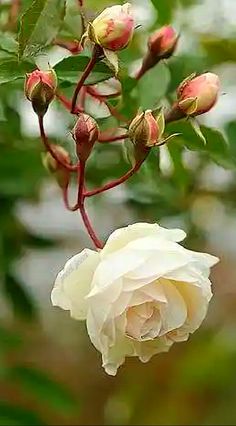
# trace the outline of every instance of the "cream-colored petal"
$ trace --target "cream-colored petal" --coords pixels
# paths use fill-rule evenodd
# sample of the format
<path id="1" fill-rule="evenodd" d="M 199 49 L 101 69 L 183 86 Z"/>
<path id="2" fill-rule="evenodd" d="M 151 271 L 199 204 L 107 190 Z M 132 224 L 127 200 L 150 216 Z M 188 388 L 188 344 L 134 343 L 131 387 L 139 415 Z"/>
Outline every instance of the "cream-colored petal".
<path id="1" fill-rule="evenodd" d="M 168 339 L 164 336 L 152 340 L 141 342 L 136 341 L 134 344 L 136 354 L 142 362 L 146 363 L 147 362 L 156 354 L 164 352 L 168 352 L 173 343 L 170 339 Z"/>
<path id="2" fill-rule="evenodd" d="M 149 254 L 148 252 L 144 253 L 140 252 L 138 253 L 133 250 L 129 250 L 127 247 L 114 253 L 106 257 L 99 265 L 94 276 L 90 293 L 89 293 L 88 297 L 93 297 L 107 290 L 111 297 L 111 301 L 114 301 L 114 297 L 112 296 L 113 290 L 113 283 L 118 279 L 125 276 L 129 272 L 136 268 L 141 264 L 148 258 Z"/>
<path id="3" fill-rule="evenodd" d="M 89 292 L 94 273 L 99 263 L 100 259 L 99 253 L 85 248 L 83 251 L 70 259 L 66 264 L 63 270 L 57 276 L 51 296 L 52 304 L 66 310 L 70 310 L 71 315 L 73 318 L 81 320 L 86 319 L 87 311 L 87 306 L 86 296 Z"/>
<path id="4" fill-rule="evenodd" d="M 185 302 L 187 309 L 187 316 L 184 327 L 185 332 L 192 333 L 197 329 L 198 329 L 205 317 L 207 312 L 208 306 L 208 301 L 204 294 L 202 287 L 193 286 L 188 283 L 182 282 L 172 281 L 173 284 L 182 296 Z"/>
<path id="5" fill-rule="evenodd" d="M 171 281 L 164 279 L 160 279 L 159 284 L 162 288 L 165 294 L 168 303 L 159 304 L 159 308 L 162 321 L 162 326 L 161 330 L 160 335 L 163 335 L 171 331 L 180 327 L 185 323 L 187 316 L 187 309 L 185 301 L 180 293 L 172 283 Z"/>
<path id="6" fill-rule="evenodd" d="M 174 241 L 178 242 L 183 240 L 186 236 L 185 232 L 179 229 L 168 229 L 160 227 L 157 223 L 151 224 L 143 222 L 144 223 L 138 223 L 122 228 L 115 230 L 110 236 L 107 241 L 105 246 L 101 252 L 101 257 L 103 257 L 110 253 L 111 253 L 124 247 L 130 242 L 137 239 L 150 236 L 154 238 L 158 237 L 166 239 L 170 241 Z"/>

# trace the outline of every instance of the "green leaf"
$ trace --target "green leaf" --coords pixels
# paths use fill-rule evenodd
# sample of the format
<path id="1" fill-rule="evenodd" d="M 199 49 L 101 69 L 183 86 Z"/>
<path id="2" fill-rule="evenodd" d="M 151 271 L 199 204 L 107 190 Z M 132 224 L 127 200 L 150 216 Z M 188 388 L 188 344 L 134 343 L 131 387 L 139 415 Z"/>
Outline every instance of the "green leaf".
<path id="1" fill-rule="evenodd" d="M 54 67 L 57 74 L 58 78 L 61 82 L 65 82 L 71 84 L 76 84 L 78 80 L 81 76 L 90 58 L 86 55 L 81 54 L 77 56 L 72 56 L 64 59 Z M 93 71 L 87 79 L 85 84 L 95 84 L 102 81 L 106 80 L 112 77 L 113 73 L 105 63 L 99 61 L 95 66 Z"/>
<path id="2" fill-rule="evenodd" d="M 69 412 L 74 409 L 78 410 L 78 402 L 74 399 L 70 393 L 64 386 L 60 384 L 48 377 L 46 373 L 32 368 L 18 366 L 11 369 L 9 375 L 9 379 L 13 380 L 14 383 L 19 382 L 22 387 L 32 395 L 37 397 L 41 401 L 47 404 L 51 407 L 62 413 Z"/>
<path id="3" fill-rule="evenodd" d="M 33 56 L 41 52 L 43 48 L 50 44 L 57 34 L 63 21 L 65 14 L 65 0 L 35 0 L 23 15 L 21 19 L 19 38 L 19 58 Z"/>
<path id="4" fill-rule="evenodd" d="M 158 103 L 162 97 L 166 94 L 170 80 L 170 73 L 168 67 L 164 63 L 160 63 L 157 67 L 155 67 L 150 70 L 138 81 L 137 86 L 139 94 L 140 106 L 144 109 L 152 109 L 157 107 Z"/>
<path id="5" fill-rule="evenodd" d="M 0 425 L 25 426 L 31 425 L 34 426 L 40 426 L 45 424 L 39 417 L 36 413 L 33 412 L 6 402 L 0 401 Z"/>
<path id="6" fill-rule="evenodd" d="M 4 32 L 0 32 L 0 49 L 1 49 L 9 53 L 12 53 L 17 54 L 18 48 L 18 44 L 17 42 L 11 33 Z"/>
<path id="7" fill-rule="evenodd" d="M 185 120 L 186 121 L 182 121 L 173 123 L 167 125 L 166 129 L 168 133 L 180 133 L 179 139 L 180 137 L 184 145 L 190 150 L 206 152 L 212 160 L 223 167 L 228 168 L 235 168 L 236 164 L 230 151 L 229 146 L 221 132 L 215 129 L 209 128 L 205 126 L 200 126 L 200 130 L 202 134 L 204 139 L 206 140 L 206 144 L 203 143 L 203 139 L 196 132 L 192 126 L 190 122 Z"/>
<path id="8" fill-rule="evenodd" d="M 0 85 L 6 83 L 19 79 L 24 79 L 27 72 L 31 72 L 33 68 L 32 65 L 26 62 L 18 63 L 18 61 L 14 59 L 12 59 L 1 61 L 1 57 L 0 59 Z"/>
<path id="9" fill-rule="evenodd" d="M 34 305 L 30 297 L 24 288 L 22 284 L 21 284 L 12 276 L 8 274 L 5 278 L 4 283 L 4 290 L 11 304 L 16 315 L 18 315 L 26 319 L 34 319 L 36 314 Z"/>
<path id="10" fill-rule="evenodd" d="M 151 0 L 158 13 L 158 23 L 161 24 L 166 24 L 170 23 L 174 11 L 176 6 L 177 6 L 177 0 L 168 0 L 168 5 L 166 0 Z"/>

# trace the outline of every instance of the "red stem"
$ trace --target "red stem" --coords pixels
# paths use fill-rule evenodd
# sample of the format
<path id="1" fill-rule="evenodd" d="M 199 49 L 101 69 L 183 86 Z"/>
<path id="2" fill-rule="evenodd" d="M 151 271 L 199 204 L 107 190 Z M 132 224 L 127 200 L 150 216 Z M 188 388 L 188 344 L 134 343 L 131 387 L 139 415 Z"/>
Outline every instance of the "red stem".
<path id="1" fill-rule="evenodd" d="M 63 196 L 63 200 L 65 205 L 67 209 L 68 210 L 73 212 L 77 210 L 78 210 L 79 207 L 77 202 L 74 206 L 70 206 L 68 198 L 69 184 L 64 188 L 63 187 L 63 192 L 62 190 Z"/>
<path id="2" fill-rule="evenodd" d="M 72 106 L 71 101 L 66 98 L 63 94 L 57 91 L 56 94 L 57 99 L 60 100 L 60 101 L 64 106 L 67 110 L 71 111 Z M 76 109 L 75 114 L 77 114 L 81 112 L 83 112 L 83 110 L 79 107 L 77 105 Z"/>
<path id="3" fill-rule="evenodd" d="M 97 188 L 93 190 L 85 192 L 84 196 L 86 197 L 90 197 L 94 195 L 96 195 L 113 188 L 125 182 L 139 170 L 141 166 L 144 161 L 144 159 L 138 161 L 137 162 L 126 174 L 119 178 L 99 188 Z"/>
<path id="4" fill-rule="evenodd" d="M 98 139 L 98 142 L 102 143 L 106 143 L 113 142 L 125 139 L 129 137 L 128 133 L 124 133 L 126 134 L 123 134 L 115 136 L 110 136 L 110 137 L 108 136 L 106 137 L 101 134 L 100 135 Z"/>
<path id="5" fill-rule="evenodd" d="M 43 116 L 38 116 L 38 118 L 40 133 L 43 144 L 45 148 L 51 155 L 56 161 L 59 165 L 71 172 L 72 171 L 77 171 L 77 165 L 70 165 L 63 162 L 56 154 L 52 148 L 45 133 L 43 120 Z"/>
<path id="6" fill-rule="evenodd" d="M 96 45 L 95 44 L 93 51 L 92 56 L 85 69 L 80 79 L 77 84 L 72 100 L 71 111 L 72 114 L 76 114 L 76 108 L 77 98 L 80 91 L 85 81 L 91 72 L 95 65 L 98 59 L 100 51 Z"/>
<path id="7" fill-rule="evenodd" d="M 84 191 L 85 171 L 85 162 L 80 160 L 79 186 L 78 195 L 78 204 L 80 211 L 81 216 L 88 233 L 94 244 L 96 248 L 100 249 L 103 248 L 104 244 L 100 241 L 95 232 L 90 221 L 84 206 Z"/>

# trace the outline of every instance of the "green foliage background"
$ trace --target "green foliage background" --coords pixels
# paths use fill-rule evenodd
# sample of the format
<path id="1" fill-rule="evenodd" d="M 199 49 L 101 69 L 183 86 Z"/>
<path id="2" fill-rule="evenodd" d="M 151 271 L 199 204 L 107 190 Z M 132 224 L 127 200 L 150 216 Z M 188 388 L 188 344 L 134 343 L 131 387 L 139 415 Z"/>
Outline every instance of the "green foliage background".
<path id="1" fill-rule="evenodd" d="M 22 0 L 21 10 L 22 20 L 17 25 L 18 36 L 8 21 L 10 4 L 0 2 L 0 299 L 0 424 L 15 425 L 76 424 L 187 425 L 236 424 L 236 337 L 235 236 L 236 182 L 235 177 L 236 155 L 236 106 L 234 101 L 236 57 L 235 27 L 231 24 L 236 17 L 236 10 L 232 0 L 217 3 L 213 0 L 134 0 L 133 4 L 140 7 L 142 17 L 148 18 L 137 31 L 130 47 L 120 53 L 121 79 L 124 91 L 124 101 L 118 104 L 121 113 L 131 118 L 140 105 L 144 108 L 152 108 L 173 102 L 177 85 L 189 74 L 209 70 L 218 73 L 222 80 L 222 95 L 214 111 L 200 120 L 202 132 L 207 140 L 206 146 L 188 121 L 167 125 L 166 135 L 176 132 L 182 134 L 170 142 L 167 151 L 153 151 L 139 173 L 126 184 L 125 191 L 116 191 L 94 199 L 89 205 L 96 228 L 104 239 L 115 227 L 138 221 L 160 222 L 167 226 L 180 226 L 188 232 L 186 246 L 218 255 L 222 260 L 213 273 L 214 296 L 205 325 L 188 342 L 175 345 L 169 353 L 157 356 L 145 365 L 134 359 L 129 359 L 115 378 L 107 377 L 101 368 L 99 355 L 89 342 L 84 325 L 69 319 L 67 312 L 59 312 L 50 306 L 50 292 L 55 274 L 63 265 L 66 258 L 90 243 L 76 215 L 64 213 L 63 204 L 58 201 L 59 191 L 43 169 L 41 162 L 41 147 L 32 112 L 23 97 L 24 74 L 35 68 L 35 63 L 45 64 L 56 48 L 49 45 L 56 36 L 79 40 L 81 33 L 81 24 L 76 0 Z M 137 84 L 127 73 L 145 52 L 147 34 L 165 23 L 172 23 L 181 34 L 181 42 L 175 57 L 153 69 Z M 120 143 L 108 145 L 98 145 L 90 161 L 87 174 L 89 187 L 97 186 L 119 176 L 129 168 Z M 87 61 L 87 53 L 63 59 L 65 52 L 61 49 L 58 54 L 61 59 L 56 66 L 60 86 L 64 92 L 70 94 Z M 55 100 L 50 110 L 48 125 L 51 140 L 71 149 L 69 131 L 74 121 Z M 110 78 L 111 72 L 104 63 L 98 65 L 87 84 L 92 84 Z M 113 1 L 85 0 L 88 15 L 92 16 Z M 99 117 L 101 128 L 115 125 L 114 119 Z M 61 225 L 62 230 L 55 233 L 54 220 Z M 29 221 L 20 211 L 30 211 Z M 43 206 L 52 195 L 52 203 L 46 203 L 46 216 Z M 32 275 L 36 277 L 37 286 L 29 280 Z M 71 233 L 70 220 L 74 227 Z"/>

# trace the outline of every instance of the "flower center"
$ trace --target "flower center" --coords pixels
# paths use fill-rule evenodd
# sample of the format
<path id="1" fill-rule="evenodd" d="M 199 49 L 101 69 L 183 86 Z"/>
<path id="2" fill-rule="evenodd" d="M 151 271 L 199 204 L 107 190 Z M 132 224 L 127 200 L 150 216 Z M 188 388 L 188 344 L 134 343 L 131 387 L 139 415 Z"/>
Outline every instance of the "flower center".
<path id="1" fill-rule="evenodd" d="M 161 320 L 159 310 L 154 302 L 147 302 L 140 305 L 131 307 L 127 309 L 126 316 L 127 320 L 126 331 L 126 335 L 136 340 L 142 341 L 149 340 L 153 339 L 157 337 L 160 331 L 161 325 Z"/>

